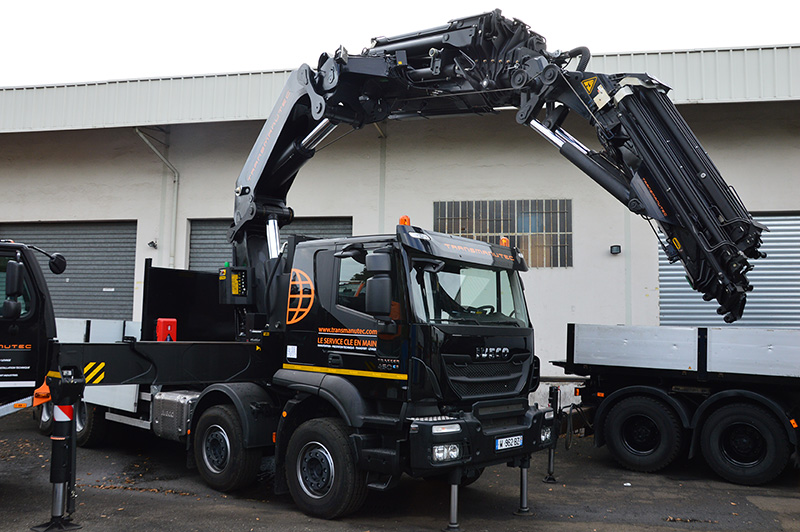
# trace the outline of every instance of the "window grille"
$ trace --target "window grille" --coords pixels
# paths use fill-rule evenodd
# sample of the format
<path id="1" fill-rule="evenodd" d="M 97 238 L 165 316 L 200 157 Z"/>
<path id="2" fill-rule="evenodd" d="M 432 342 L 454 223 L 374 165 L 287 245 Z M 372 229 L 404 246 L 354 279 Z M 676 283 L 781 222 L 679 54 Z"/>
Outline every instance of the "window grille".
<path id="1" fill-rule="evenodd" d="M 530 267 L 573 267 L 572 238 L 572 202 L 568 199 L 555 199 L 551 200 L 496 200 L 446 201 L 434 202 L 434 231 L 466 237 L 497 244 L 503 236 L 508 237 L 512 246 L 519 248 Z"/>

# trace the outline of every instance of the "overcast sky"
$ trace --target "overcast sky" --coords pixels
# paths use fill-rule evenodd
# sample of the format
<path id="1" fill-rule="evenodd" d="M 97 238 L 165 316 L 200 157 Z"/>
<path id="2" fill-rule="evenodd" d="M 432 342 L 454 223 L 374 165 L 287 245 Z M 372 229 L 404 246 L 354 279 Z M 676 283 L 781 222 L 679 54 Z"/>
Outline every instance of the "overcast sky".
<path id="1" fill-rule="evenodd" d="M 505 16 L 520 19 L 547 38 L 549 50 L 588 46 L 593 53 L 800 44 L 800 0 L 725 1 L 569 0 L 488 0 L 373 2 L 332 0 L 325 2 L 310 0 L 289 2 L 238 0 L 212 2 L 175 0 L 3 0 L 0 40 L 3 52 L 0 87 L 284 69 L 292 69 L 305 62 L 315 67 L 320 52 L 333 52 L 340 43 L 354 54 L 368 46 L 373 36 L 394 35 L 435 27 L 454 19 L 500 8 Z"/>

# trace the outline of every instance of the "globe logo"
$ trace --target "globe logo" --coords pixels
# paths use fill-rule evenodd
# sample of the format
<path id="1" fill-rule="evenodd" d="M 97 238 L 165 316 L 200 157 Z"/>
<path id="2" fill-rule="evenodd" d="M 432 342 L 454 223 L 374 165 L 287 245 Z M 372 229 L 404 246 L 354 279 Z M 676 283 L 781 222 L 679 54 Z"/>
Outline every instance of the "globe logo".
<path id="1" fill-rule="evenodd" d="M 305 318 L 308 314 L 313 305 L 314 299 L 314 286 L 310 278 L 304 271 L 297 269 L 292 269 L 291 274 L 289 292 L 287 304 L 287 311 L 286 324 L 290 325 L 298 322 Z"/>

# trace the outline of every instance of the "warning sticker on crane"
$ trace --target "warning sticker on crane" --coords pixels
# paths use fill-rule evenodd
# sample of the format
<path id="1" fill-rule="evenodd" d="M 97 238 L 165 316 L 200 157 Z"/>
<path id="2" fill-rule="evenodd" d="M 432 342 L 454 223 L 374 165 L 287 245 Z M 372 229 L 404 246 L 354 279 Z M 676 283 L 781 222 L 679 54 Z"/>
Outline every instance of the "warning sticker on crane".
<path id="1" fill-rule="evenodd" d="M 105 367 L 105 362 L 89 362 L 84 368 L 85 382 L 87 385 L 92 384 L 98 384 L 104 379 L 105 375 L 104 369 Z"/>
<path id="2" fill-rule="evenodd" d="M 594 89 L 597 82 L 597 77 L 595 76 L 596 77 L 589 78 L 582 81 L 582 84 L 587 93 L 587 94 L 591 95 Z"/>

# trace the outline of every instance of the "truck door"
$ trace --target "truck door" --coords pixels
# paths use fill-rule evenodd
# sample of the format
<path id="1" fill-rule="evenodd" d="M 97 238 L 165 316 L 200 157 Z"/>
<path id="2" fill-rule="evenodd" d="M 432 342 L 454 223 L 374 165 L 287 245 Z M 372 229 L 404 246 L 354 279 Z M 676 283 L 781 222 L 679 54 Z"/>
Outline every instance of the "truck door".
<path id="1" fill-rule="evenodd" d="M 16 400 L 31 395 L 37 383 L 41 383 L 43 368 L 39 368 L 40 350 L 46 349 L 46 345 L 38 337 L 36 299 L 32 295 L 32 285 L 30 273 L 25 269 L 22 294 L 17 300 L 21 306 L 20 316 L 15 319 L 2 315 L 2 306 L 0 306 L 0 404 Z M 8 262 L 16 258 L 16 251 L 12 249 L 0 248 L 0 302 L 6 300 L 6 273 Z"/>
<path id="2" fill-rule="evenodd" d="M 390 277 L 392 282 L 392 304 L 391 323 L 381 322 L 367 312 L 366 304 L 368 279 L 377 274 L 367 269 L 367 254 L 390 252 L 386 242 L 369 244 L 343 242 L 331 247 L 317 247 L 313 253 L 299 248 L 295 260 L 287 321 L 287 349 L 286 362 L 290 368 L 345 376 L 363 390 L 369 389 L 369 393 L 389 398 L 400 397 L 399 387 L 406 385 L 407 368 L 403 352 L 408 329 L 405 314 L 406 304 L 398 274 L 397 262 L 393 259 L 391 271 L 379 273 Z M 313 303 L 302 319 L 294 317 L 302 297 Z M 300 285 L 301 277 L 313 278 L 313 289 L 303 289 Z M 314 271 L 311 276 L 302 273 Z"/>
<path id="3" fill-rule="evenodd" d="M 367 312 L 366 304 L 368 285 L 367 281 L 376 273 L 367 269 L 367 255 L 373 253 L 388 253 L 385 245 L 366 246 L 362 249 L 348 250 L 348 246 L 339 246 L 335 254 L 333 271 L 335 287 L 330 308 L 328 327 L 320 333 L 318 340 L 328 352 L 328 363 L 333 366 L 340 364 L 343 368 L 356 370 L 377 380 L 397 382 L 407 374 L 404 352 L 407 323 L 405 319 L 405 301 L 396 261 L 393 257 L 390 275 L 392 282 L 391 323 L 381 322 Z"/>

